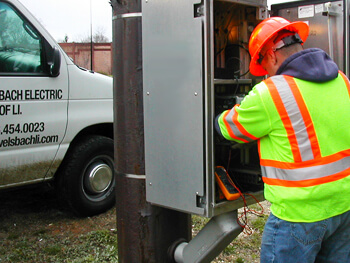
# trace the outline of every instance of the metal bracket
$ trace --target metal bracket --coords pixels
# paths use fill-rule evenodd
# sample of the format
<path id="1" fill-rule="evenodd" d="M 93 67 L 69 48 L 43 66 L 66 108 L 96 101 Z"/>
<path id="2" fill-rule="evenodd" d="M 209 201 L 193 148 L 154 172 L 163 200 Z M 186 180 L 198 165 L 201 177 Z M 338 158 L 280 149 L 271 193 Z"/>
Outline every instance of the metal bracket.
<path id="1" fill-rule="evenodd" d="M 322 12 L 322 15 L 325 16 L 335 16 L 342 15 L 342 5 L 331 3 L 333 2 L 327 2 L 326 4 L 325 2 L 326 11 Z"/>
<path id="2" fill-rule="evenodd" d="M 199 17 L 204 16 L 204 5 L 202 4 L 195 4 L 194 7 L 194 17 Z"/>
<path id="3" fill-rule="evenodd" d="M 224 248 L 226 248 L 229 243 L 241 233 L 242 228 L 237 222 L 237 210 L 234 210 L 227 213 L 216 216 L 211 219 L 203 228 L 189 243 L 185 242 L 179 243 L 175 249 L 174 256 L 175 262 L 180 263 L 211 262 Z"/>
<path id="4" fill-rule="evenodd" d="M 332 20 L 331 22 L 332 17 L 334 17 L 342 14 L 342 6 L 340 5 L 330 3 L 332 2 L 327 2 L 326 4 L 325 2 L 326 11 L 322 13 L 323 16 L 327 16 L 328 18 L 328 33 L 329 51 L 329 56 L 333 59 L 334 59 L 333 44 L 332 26 Z"/>
<path id="5" fill-rule="evenodd" d="M 267 18 L 268 18 L 268 10 L 267 8 L 259 7 L 258 10 L 257 15 L 257 19 L 259 20 L 263 20 Z"/>

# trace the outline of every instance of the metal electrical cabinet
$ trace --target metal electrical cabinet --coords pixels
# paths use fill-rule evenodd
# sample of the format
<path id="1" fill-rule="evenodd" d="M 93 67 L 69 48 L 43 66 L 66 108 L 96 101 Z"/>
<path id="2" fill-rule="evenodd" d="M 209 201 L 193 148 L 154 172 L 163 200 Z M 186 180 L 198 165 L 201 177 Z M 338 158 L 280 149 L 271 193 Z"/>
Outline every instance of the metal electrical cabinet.
<path id="1" fill-rule="evenodd" d="M 210 217 L 243 207 L 242 198 L 235 201 L 226 201 L 220 197 L 220 193 L 215 182 L 214 167 L 220 165 L 226 167 L 236 183 L 240 185 L 244 192 L 251 192 L 258 200 L 263 200 L 263 186 L 256 143 L 246 145 L 229 142 L 218 137 L 214 129 L 214 120 L 216 115 L 240 102 L 253 86 L 261 80 L 251 75 L 248 70 L 250 58 L 247 48 L 250 35 L 256 25 L 268 16 L 266 0 L 229 0 L 225 1 L 167 0 L 142 0 L 143 87 L 144 93 L 145 158 L 146 172 L 146 199 L 151 203 L 188 213 Z M 247 197 L 248 204 L 255 202 L 253 198 Z"/>
<path id="2" fill-rule="evenodd" d="M 271 5 L 271 16 L 280 16 L 292 21 L 306 21 L 310 27 L 310 33 L 308 39 L 304 44 L 304 48 L 319 47 L 329 54 L 332 59 L 336 62 L 340 69 L 349 76 L 349 0 L 306 0 L 302 1 L 299 1 L 281 4 Z"/>

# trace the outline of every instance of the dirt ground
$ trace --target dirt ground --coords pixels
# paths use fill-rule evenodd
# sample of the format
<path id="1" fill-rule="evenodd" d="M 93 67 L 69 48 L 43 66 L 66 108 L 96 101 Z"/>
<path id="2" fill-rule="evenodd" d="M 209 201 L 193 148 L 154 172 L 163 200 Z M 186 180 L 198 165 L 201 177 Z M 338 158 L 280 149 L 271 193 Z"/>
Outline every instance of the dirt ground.
<path id="1" fill-rule="evenodd" d="M 54 191 L 46 186 L 40 186 L 26 189 L 17 189 L 13 191 L 5 192 L 0 192 L 0 262 L 95 262 L 91 258 L 99 259 L 95 256 L 89 256 L 96 254 L 96 250 L 91 249 L 91 243 L 95 241 L 102 241 L 97 239 L 105 239 L 101 242 L 103 250 L 107 245 L 115 245 L 112 249 L 116 251 L 116 216 L 115 209 L 94 217 L 82 218 L 75 217 L 70 211 L 63 206 L 55 194 Z M 74 259 L 74 257 L 84 259 L 79 261 Z"/>
<path id="2" fill-rule="evenodd" d="M 39 186 L 31 188 L 19 189 L 6 192 L 0 192 L 0 240 L 6 236 L 6 232 L 13 231 L 22 227 L 27 227 L 21 230 L 29 230 L 29 228 L 39 229 L 43 227 L 47 226 L 54 235 L 60 230 L 60 235 L 65 235 L 78 234 L 95 229 L 97 229 L 97 225 L 102 229 L 116 229 L 116 221 L 115 210 L 112 210 L 104 214 L 94 217 L 84 218 L 79 218 L 73 215 L 59 200 L 52 189 L 46 186 Z M 84 225 L 80 224 L 84 221 Z"/>
<path id="3" fill-rule="evenodd" d="M 117 262 L 116 212 L 114 208 L 101 215 L 85 218 L 79 218 L 70 213 L 59 201 L 51 188 L 41 186 L 27 189 L 19 189 L 8 192 L 0 192 L 0 262 Z M 216 258 L 213 262 L 259 262 L 260 249 L 259 248 L 263 226 L 269 212 L 269 205 L 264 202 L 265 213 L 261 218 L 254 215 L 249 215 L 253 235 L 247 235 L 243 233 L 236 239 Z M 201 218 L 193 217 L 194 229 L 202 227 Z"/>

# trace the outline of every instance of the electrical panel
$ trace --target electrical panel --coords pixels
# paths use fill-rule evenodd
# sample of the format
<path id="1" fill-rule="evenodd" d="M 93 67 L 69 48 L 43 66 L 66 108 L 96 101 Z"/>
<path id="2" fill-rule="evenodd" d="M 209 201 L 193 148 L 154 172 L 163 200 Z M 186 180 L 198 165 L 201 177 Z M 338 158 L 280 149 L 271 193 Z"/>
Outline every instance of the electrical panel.
<path id="1" fill-rule="evenodd" d="M 243 144 L 227 141 L 220 137 L 214 128 L 214 119 L 220 113 L 240 103 L 256 83 L 263 80 L 250 74 L 249 70 L 250 56 L 248 50 L 248 41 L 255 26 L 268 16 L 266 0 L 227 1 L 151 0 L 143 0 L 142 7 L 143 72 L 146 180 L 146 199 L 154 204 L 188 213 L 210 217 L 242 207 L 244 203 L 242 198 L 227 200 L 219 186 L 214 171 L 221 166 L 229 176 L 228 181 L 238 187 L 242 193 L 249 193 L 259 200 L 263 200 L 263 185 L 256 142 Z M 257 202 L 253 197 L 246 195 L 247 203 Z M 221 170 L 220 176 L 224 176 Z"/>

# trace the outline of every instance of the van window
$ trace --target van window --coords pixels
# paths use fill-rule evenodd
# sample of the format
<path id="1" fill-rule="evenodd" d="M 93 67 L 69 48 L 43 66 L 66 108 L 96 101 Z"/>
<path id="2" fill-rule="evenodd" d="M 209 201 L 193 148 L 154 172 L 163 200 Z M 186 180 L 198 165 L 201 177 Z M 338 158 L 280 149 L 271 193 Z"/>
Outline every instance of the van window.
<path id="1" fill-rule="evenodd" d="M 0 2 L 0 73 L 39 73 L 43 72 L 42 59 L 42 52 L 41 37 L 31 25 L 24 19 L 8 4 Z"/>

